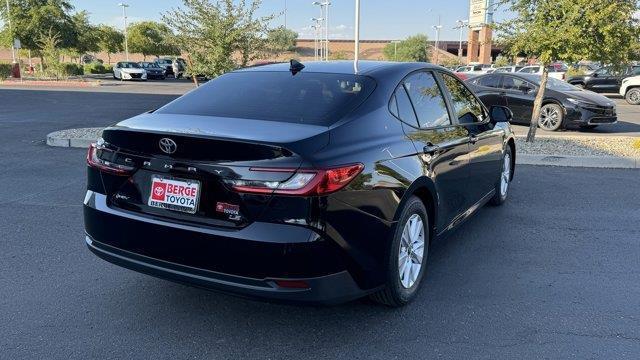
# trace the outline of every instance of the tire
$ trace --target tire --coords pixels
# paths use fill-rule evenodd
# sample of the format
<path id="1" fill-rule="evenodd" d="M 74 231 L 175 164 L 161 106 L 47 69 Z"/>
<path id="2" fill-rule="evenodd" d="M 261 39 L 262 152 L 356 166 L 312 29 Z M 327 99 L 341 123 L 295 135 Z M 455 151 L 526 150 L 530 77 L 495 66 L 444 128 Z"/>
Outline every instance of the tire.
<path id="1" fill-rule="evenodd" d="M 542 106 L 538 123 L 538 125 L 541 129 L 549 131 L 555 131 L 561 128 L 563 122 L 564 116 L 564 112 L 562 107 L 554 103 L 550 103 Z"/>
<path id="2" fill-rule="evenodd" d="M 513 169 L 513 156 L 511 147 L 508 145 L 502 159 L 502 165 L 501 169 L 500 178 L 497 183 L 495 188 L 495 192 L 494 196 L 490 199 L 489 203 L 495 206 L 499 206 L 505 203 L 508 197 L 508 193 L 510 185 L 511 180 L 511 176 Z"/>
<path id="3" fill-rule="evenodd" d="M 392 239 L 390 243 L 389 256 L 387 262 L 386 281 L 383 289 L 371 295 L 371 299 L 379 303 L 393 307 L 404 306 L 416 297 L 426 270 L 429 246 L 430 234 L 429 219 L 424 205 L 418 197 L 412 196 L 403 208 Z M 413 225 L 417 227 L 413 235 L 409 231 Z M 402 268 L 400 267 L 402 259 L 406 259 Z M 412 244 L 407 246 L 407 242 Z"/>
<path id="4" fill-rule="evenodd" d="M 114 72 L 113 74 L 113 79 L 117 80 L 118 79 L 115 74 Z"/>
<path id="5" fill-rule="evenodd" d="M 632 88 L 628 90 L 627 91 L 625 95 L 625 99 L 629 105 L 639 105 L 640 103 L 640 88 Z"/>

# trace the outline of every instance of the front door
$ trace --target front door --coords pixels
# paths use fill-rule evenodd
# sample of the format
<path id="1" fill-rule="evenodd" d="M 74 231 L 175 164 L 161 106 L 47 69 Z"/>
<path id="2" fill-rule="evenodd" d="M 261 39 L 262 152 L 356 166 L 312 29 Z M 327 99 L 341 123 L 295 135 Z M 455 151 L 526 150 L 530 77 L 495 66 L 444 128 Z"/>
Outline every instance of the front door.
<path id="1" fill-rule="evenodd" d="M 506 101 L 507 105 L 513 113 L 513 122 L 529 125 L 532 117 L 533 105 L 536 93 L 536 86 L 518 77 L 507 75 L 505 75 L 502 81 L 502 88 L 505 93 Z"/>
<path id="2" fill-rule="evenodd" d="M 436 227 L 439 231 L 445 228 L 462 212 L 466 210 L 470 201 L 467 184 L 468 178 L 468 134 L 465 128 L 452 123 L 447 107 L 444 93 L 436 80 L 435 73 L 428 71 L 419 71 L 408 76 L 396 92 L 396 100 L 399 108 L 403 108 L 407 111 L 400 110 L 400 115 L 405 123 L 404 129 L 407 135 L 413 142 L 416 148 L 416 154 L 423 164 L 424 174 L 433 180 L 438 194 L 438 215 Z M 414 113 L 404 115 L 410 111 Z"/>
<path id="3" fill-rule="evenodd" d="M 470 206 L 474 205 L 479 201 L 489 195 L 499 182 L 502 165 L 502 158 L 504 131 L 500 127 L 496 127 L 488 121 L 488 114 L 480 101 L 463 83 L 453 76 L 442 72 L 442 78 L 448 93 L 455 119 L 459 125 L 464 127 L 468 135 L 469 147 L 469 177 L 466 181 L 466 187 L 469 191 L 470 197 Z"/>

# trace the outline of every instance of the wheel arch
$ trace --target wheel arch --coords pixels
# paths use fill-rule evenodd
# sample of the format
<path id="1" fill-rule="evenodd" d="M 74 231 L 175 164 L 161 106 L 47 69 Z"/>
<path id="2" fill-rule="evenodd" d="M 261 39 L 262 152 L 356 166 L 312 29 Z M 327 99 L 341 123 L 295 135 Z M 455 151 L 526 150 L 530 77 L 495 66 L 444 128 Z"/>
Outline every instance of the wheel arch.
<path id="1" fill-rule="evenodd" d="M 427 211 L 427 214 L 429 218 L 429 230 L 430 234 L 429 238 L 431 242 L 437 234 L 438 208 L 437 204 L 439 203 L 436 189 L 432 180 L 427 177 L 420 177 L 412 183 L 410 187 L 405 192 L 398 206 L 394 217 L 394 221 L 397 222 L 407 201 L 413 196 L 417 197 L 421 200 Z"/>

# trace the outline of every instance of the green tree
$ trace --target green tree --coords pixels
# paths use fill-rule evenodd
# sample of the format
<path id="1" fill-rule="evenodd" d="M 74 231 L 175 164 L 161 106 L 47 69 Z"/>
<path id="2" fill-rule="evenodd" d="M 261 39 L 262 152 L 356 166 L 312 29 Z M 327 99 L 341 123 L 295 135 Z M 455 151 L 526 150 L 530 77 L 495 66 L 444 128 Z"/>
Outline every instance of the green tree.
<path id="1" fill-rule="evenodd" d="M 508 66 L 510 63 L 509 59 L 505 56 L 501 55 L 498 55 L 495 60 L 493 64 L 497 67 L 501 67 Z"/>
<path id="2" fill-rule="evenodd" d="M 534 141 L 548 77 L 547 66 L 554 60 L 573 62 L 583 59 L 590 59 L 618 66 L 627 63 L 637 51 L 639 36 L 637 22 L 633 15 L 639 9 L 636 0 L 503 0 L 502 4 L 508 6 L 508 11 L 515 16 L 497 25 L 498 34 L 504 43 L 508 44 L 511 55 L 523 54 L 531 58 L 536 58 L 543 68 L 543 72 L 538 92 L 536 96 L 530 128 L 527 137 L 528 142 Z"/>
<path id="3" fill-rule="evenodd" d="M 12 34 L 8 34 L 8 29 L 4 30 L 5 43 L 7 38 L 11 39 L 14 38 L 20 39 L 23 48 L 31 50 L 41 56 L 42 45 L 41 38 L 52 34 L 56 34 L 58 38 L 58 42 L 57 46 L 60 48 L 74 48 L 77 44 L 78 36 L 71 13 L 73 9 L 70 1 L 66 0 L 9 0 L 10 5 L 12 29 Z M 6 6 L 0 6 L 0 12 L 6 25 L 7 14 Z"/>
<path id="4" fill-rule="evenodd" d="M 108 63 L 111 64 L 111 54 L 123 51 L 124 49 L 124 35 L 119 31 L 113 27 L 105 25 L 101 25 L 98 29 L 99 34 L 98 41 L 98 45 L 101 51 L 106 52 L 108 59 Z"/>
<path id="5" fill-rule="evenodd" d="M 383 52 L 385 59 L 393 61 L 411 62 L 416 61 L 423 62 L 427 62 L 429 57 L 429 52 L 427 51 L 428 45 L 428 37 L 423 34 L 418 34 L 396 43 L 388 43 L 383 50 Z"/>
<path id="6" fill-rule="evenodd" d="M 80 11 L 72 16 L 72 20 L 75 32 L 77 36 L 75 44 L 72 49 L 79 57 L 84 54 L 91 52 L 96 52 L 100 50 L 99 41 L 99 37 L 100 35 L 98 27 L 93 25 L 89 21 L 89 14 L 85 11 Z"/>
<path id="7" fill-rule="evenodd" d="M 177 44 L 189 55 L 192 64 L 187 71 L 192 75 L 205 75 L 211 77 L 216 77 L 239 66 L 246 65 L 249 60 L 265 50 L 267 25 L 274 15 L 255 17 L 255 12 L 261 4 L 261 0 L 252 0 L 248 6 L 246 0 L 237 1 L 229 0 L 183 0 L 183 7 L 175 9 L 163 14 L 163 20 L 175 32 Z M 241 55 L 239 60 L 233 56 L 237 54 Z"/>
<path id="8" fill-rule="evenodd" d="M 295 50 L 296 44 L 298 37 L 298 33 L 292 30 L 285 28 L 281 26 L 277 28 L 269 30 L 267 37 L 269 51 L 276 55 L 287 51 L 291 51 Z"/>
<path id="9" fill-rule="evenodd" d="M 157 56 L 164 55 L 180 55 L 179 48 L 172 43 L 173 36 L 172 31 L 167 25 L 152 21 L 143 21 L 131 25 L 128 29 L 128 42 L 129 50 L 134 53 L 142 53 L 145 60 L 148 55 L 153 55 Z"/>

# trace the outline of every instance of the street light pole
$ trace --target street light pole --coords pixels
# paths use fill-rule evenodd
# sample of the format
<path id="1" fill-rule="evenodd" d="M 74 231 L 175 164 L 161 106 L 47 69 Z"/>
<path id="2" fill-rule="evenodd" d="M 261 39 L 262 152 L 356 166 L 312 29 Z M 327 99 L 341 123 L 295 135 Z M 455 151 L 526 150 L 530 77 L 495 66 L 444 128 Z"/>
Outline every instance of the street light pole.
<path id="1" fill-rule="evenodd" d="M 354 72 L 358 74 L 358 66 L 360 46 L 359 42 L 360 40 L 360 0 L 355 0 L 355 37 L 354 42 L 355 40 L 354 59 Z"/>
<path id="2" fill-rule="evenodd" d="M 12 34 L 12 28 L 10 12 L 10 7 L 9 0 L 6 0 L 7 21 L 8 29 L 11 36 L 11 40 L 12 58 L 12 62 L 14 65 L 17 61 L 16 60 L 16 55 L 14 41 Z"/>
<path id="3" fill-rule="evenodd" d="M 322 23 L 325 19 L 321 17 L 319 18 L 313 18 L 310 20 L 315 21 L 315 37 L 316 49 L 314 59 L 318 61 L 318 58 L 323 59 L 323 55 L 322 34 Z M 320 50 L 320 54 L 318 54 L 318 50 Z"/>
<path id="4" fill-rule="evenodd" d="M 118 6 L 121 6 L 123 10 L 124 31 L 125 43 L 125 48 L 126 60 L 129 61 L 128 40 L 128 35 L 127 31 L 128 27 L 127 23 L 126 8 L 130 6 L 124 3 L 119 3 Z"/>
<path id="5" fill-rule="evenodd" d="M 459 25 L 453 29 L 455 29 L 459 28 L 460 30 L 459 44 L 458 55 L 459 63 L 462 64 L 462 58 L 463 52 L 462 47 L 463 35 L 463 31 L 466 26 L 468 22 L 468 20 L 458 20 L 455 22 Z"/>
<path id="6" fill-rule="evenodd" d="M 436 37 L 435 46 L 436 56 L 435 61 L 436 65 L 438 64 L 439 60 L 439 39 L 440 29 L 443 27 L 440 25 L 434 25 L 433 27 L 436 31 Z"/>
<path id="7" fill-rule="evenodd" d="M 324 3 L 326 7 L 325 10 L 325 60 L 328 61 L 329 59 L 329 8 L 331 4 L 331 2 L 327 1 Z"/>
<path id="8" fill-rule="evenodd" d="M 284 0 L 284 24 L 285 30 L 287 27 L 287 0 Z"/>

